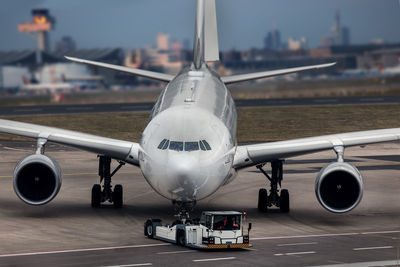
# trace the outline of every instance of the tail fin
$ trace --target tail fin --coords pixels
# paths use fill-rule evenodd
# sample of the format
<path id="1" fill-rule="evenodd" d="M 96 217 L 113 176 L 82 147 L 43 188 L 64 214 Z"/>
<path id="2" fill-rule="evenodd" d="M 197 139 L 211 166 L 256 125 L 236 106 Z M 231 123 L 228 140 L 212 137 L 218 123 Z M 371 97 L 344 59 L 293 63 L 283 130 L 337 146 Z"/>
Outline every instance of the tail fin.
<path id="1" fill-rule="evenodd" d="M 202 63 L 208 61 L 218 61 L 219 59 L 218 37 L 217 30 L 216 11 L 215 4 L 215 0 L 197 0 L 196 22 L 195 29 L 194 46 L 193 51 L 194 57 L 193 61 L 196 69 L 200 68 Z"/>

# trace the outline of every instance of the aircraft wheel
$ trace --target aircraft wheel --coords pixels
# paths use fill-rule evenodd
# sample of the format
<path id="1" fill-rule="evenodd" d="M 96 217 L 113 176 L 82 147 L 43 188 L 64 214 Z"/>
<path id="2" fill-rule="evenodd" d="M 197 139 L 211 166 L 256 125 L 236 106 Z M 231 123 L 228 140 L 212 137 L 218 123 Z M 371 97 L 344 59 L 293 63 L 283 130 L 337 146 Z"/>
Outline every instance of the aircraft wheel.
<path id="1" fill-rule="evenodd" d="M 267 190 L 263 188 L 262 187 L 259 191 L 258 204 L 258 210 L 261 212 L 267 212 L 268 207 L 267 206 L 268 197 Z"/>
<path id="2" fill-rule="evenodd" d="M 154 236 L 154 231 L 153 224 L 151 220 L 147 220 L 145 224 L 144 229 L 145 236 L 147 236 L 147 237 L 152 239 Z"/>
<path id="3" fill-rule="evenodd" d="M 176 241 L 177 245 L 181 246 L 185 246 L 185 233 L 181 230 L 179 230 L 177 234 L 177 236 Z"/>
<path id="4" fill-rule="evenodd" d="M 121 208 L 123 204 L 123 189 L 122 185 L 118 184 L 116 185 L 115 185 L 113 193 L 113 203 L 115 208 Z"/>
<path id="5" fill-rule="evenodd" d="M 290 204 L 289 191 L 286 189 L 282 189 L 280 195 L 280 211 L 284 213 L 288 213 L 290 209 Z"/>
<path id="6" fill-rule="evenodd" d="M 94 184 L 92 188 L 91 197 L 91 206 L 95 208 L 96 208 L 100 207 L 102 195 L 101 189 L 101 185 L 99 184 Z"/>

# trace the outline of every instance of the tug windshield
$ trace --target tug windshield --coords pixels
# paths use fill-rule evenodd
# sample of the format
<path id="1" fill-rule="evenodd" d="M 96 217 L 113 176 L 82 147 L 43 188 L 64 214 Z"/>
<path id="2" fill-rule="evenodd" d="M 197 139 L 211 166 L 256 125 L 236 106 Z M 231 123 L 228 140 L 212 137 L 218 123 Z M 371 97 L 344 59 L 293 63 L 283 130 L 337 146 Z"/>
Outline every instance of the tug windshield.
<path id="1" fill-rule="evenodd" d="M 240 228 L 240 224 L 241 216 L 239 215 L 215 215 L 214 217 L 213 230 L 239 230 Z"/>

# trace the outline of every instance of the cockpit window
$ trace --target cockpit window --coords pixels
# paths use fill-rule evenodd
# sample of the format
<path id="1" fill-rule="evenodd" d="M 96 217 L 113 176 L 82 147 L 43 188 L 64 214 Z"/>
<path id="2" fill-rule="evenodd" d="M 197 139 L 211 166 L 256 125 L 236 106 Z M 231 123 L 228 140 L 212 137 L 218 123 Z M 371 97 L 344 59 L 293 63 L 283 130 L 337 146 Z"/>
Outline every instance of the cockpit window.
<path id="1" fill-rule="evenodd" d="M 205 150 L 211 150 L 211 148 L 209 144 L 206 140 L 201 140 L 200 143 L 200 147 L 203 142 L 205 149 L 201 149 L 203 150 L 207 149 Z"/>
<path id="2" fill-rule="evenodd" d="M 168 148 L 169 144 L 169 140 L 167 140 L 162 148 L 164 150 L 166 150 Z"/>
<path id="3" fill-rule="evenodd" d="M 199 144 L 200 142 L 200 147 L 202 151 L 206 151 L 206 149 L 203 143 L 203 142 L 200 141 Z"/>
<path id="4" fill-rule="evenodd" d="M 201 149 L 203 151 L 211 150 L 211 148 L 207 141 L 203 140 L 202 140 L 198 142 L 194 141 L 186 142 L 176 141 L 172 141 L 165 139 L 163 139 L 160 143 L 157 148 L 163 150 L 165 150 L 169 148 L 170 150 L 181 151 L 185 150 L 186 151 L 197 151 Z"/>
<path id="5" fill-rule="evenodd" d="M 163 139 L 160 144 L 159 143 L 158 149 L 162 149 L 167 140 L 165 139 Z"/>
<path id="6" fill-rule="evenodd" d="M 170 150 L 183 151 L 183 142 L 174 141 L 170 141 L 169 148 Z"/>
<path id="7" fill-rule="evenodd" d="M 194 151 L 199 150 L 199 143 L 197 142 L 185 142 L 185 151 Z"/>

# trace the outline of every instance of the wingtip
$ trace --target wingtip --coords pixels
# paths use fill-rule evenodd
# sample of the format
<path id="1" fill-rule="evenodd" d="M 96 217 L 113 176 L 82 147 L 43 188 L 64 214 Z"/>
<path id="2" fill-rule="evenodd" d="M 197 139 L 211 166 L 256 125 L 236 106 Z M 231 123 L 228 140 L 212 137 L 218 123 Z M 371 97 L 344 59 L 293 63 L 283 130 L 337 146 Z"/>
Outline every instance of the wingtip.
<path id="1" fill-rule="evenodd" d="M 81 62 L 81 60 L 77 58 L 64 55 L 65 58 L 70 61 L 77 62 Z"/>

